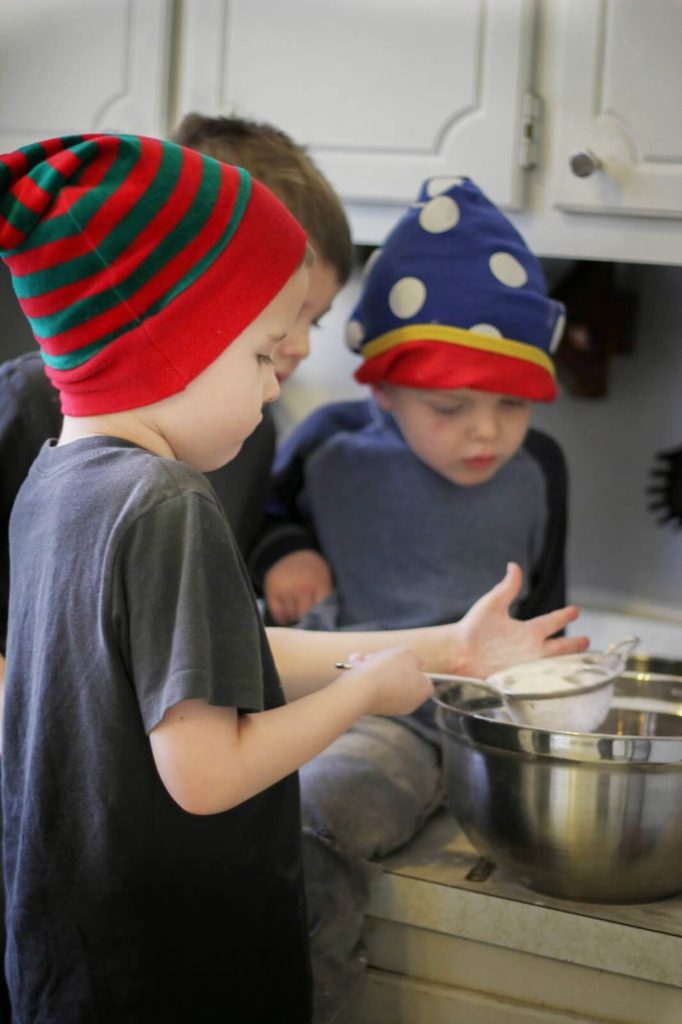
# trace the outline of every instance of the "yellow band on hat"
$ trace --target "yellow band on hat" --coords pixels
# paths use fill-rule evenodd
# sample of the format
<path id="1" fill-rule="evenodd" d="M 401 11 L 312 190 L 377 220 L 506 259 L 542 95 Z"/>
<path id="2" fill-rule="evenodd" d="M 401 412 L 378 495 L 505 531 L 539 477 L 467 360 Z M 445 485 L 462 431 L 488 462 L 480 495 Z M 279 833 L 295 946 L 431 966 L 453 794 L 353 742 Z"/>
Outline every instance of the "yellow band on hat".
<path id="1" fill-rule="evenodd" d="M 551 358 L 544 352 L 535 346 L 520 342 L 437 324 L 423 324 L 406 326 L 383 334 L 364 345 L 360 351 L 361 356 L 366 361 L 406 342 L 415 341 L 438 341 L 502 355 L 536 364 L 555 377 L 555 370 Z"/>

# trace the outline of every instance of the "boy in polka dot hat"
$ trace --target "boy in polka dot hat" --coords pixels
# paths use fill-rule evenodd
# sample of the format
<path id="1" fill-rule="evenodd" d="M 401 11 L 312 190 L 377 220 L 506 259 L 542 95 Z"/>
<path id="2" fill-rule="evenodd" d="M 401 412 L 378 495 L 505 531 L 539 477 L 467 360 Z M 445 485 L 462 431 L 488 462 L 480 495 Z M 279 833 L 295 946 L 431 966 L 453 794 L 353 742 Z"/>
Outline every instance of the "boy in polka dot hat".
<path id="1" fill-rule="evenodd" d="M 469 178 L 440 178 L 426 180 L 416 201 L 369 260 L 364 270 L 361 294 L 346 327 L 346 343 L 363 358 L 355 379 L 372 387 L 374 402 L 366 407 L 399 432 L 403 442 L 438 473 L 462 487 L 490 480 L 514 455 L 525 438 L 532 401 L 551 402 L 557 393 L 552 353 L 560 341 L 565 319 L 563 306 L 548 297 L 540 263 L 508 219 Z M 309 568 L 310 576 L 292 560 L 277 565 L 285 556 L 312 545 L 300 530 L 300 513 L 294 510 L 292 484 L 288 478 L 290 465 L 300 472 L 300 459 L 309 457 L 308 447 L 345 427 L 345 413 L 337 423 L 340 408 L 353 415 L 361 407 L 353 402 L 347 406 L 332 405 L 316 413 L 296 431 L 280 452 L 275 475 L 277 489 L 272 501 L 269 530 L 253 557 L 256 575 L 262 579 L 271 615 L 278 622 L 297 620 L 332 587 L 328 568 Z M 441 452 L 445 431 L 441 419 L 460 422 L 488 409 L 499 419 L 499 438 L 484 436 L 472 442 L 461 438 Z"/>
<path id="2" fill-rule="evenodd" d="M 348 329 L 349 340 L 363 361 L 355 376 L 372 387 L 370 400 L 335 403 L 313 412 L 283 443 L 276 461 L 269 530 L 255 557 L 272 617 L 311 629 L 412 629 L 463 617 L 510 561 L 522 566 L 525 582 L 513 609 L 520 619 L 553 612 L 565 603 L 566 470 L 561 450 L 549 436 L 528 428 L 532 401 L 551 401 L 557 393 L 551 355 L 562 330 L 562 307 L 548 298 L 539 264 L 505 216 L 468 179 L 430 180 L 369 264 Z M 369 861 L 408 841 L 440 803 L 440 742 L 429 702 L 411 716 L 360 723 L 300 772 L 306 823 L 333 854 L 311 854 L 307 885 L 324 941 L 330 999 L 352 989 L 362 965 L 346 951 L 360 948 Z"/>

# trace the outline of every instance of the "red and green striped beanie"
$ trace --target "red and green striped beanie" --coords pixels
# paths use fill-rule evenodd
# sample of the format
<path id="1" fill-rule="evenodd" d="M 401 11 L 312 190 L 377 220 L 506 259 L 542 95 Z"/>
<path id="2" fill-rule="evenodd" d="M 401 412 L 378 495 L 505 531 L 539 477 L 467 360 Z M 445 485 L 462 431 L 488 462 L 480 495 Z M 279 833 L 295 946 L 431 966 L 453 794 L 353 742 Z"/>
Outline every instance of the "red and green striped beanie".
<path id="1" fill-rule="evenodd" d="M 275 197 L 241 168 L 229 166 L 173 143 L 139 136 L 94 134 L 53 139 L 32 144 L 0 157 L 0 254 L 10 269 L 16 295 L 40 346 L 47 374 L 60 392 L 63 413 L 74 417 L 127 410 L 151 404 L 184 389 L 255 319 L 281 289 L 303 260 L 306 242 L 304 230 Z"/>

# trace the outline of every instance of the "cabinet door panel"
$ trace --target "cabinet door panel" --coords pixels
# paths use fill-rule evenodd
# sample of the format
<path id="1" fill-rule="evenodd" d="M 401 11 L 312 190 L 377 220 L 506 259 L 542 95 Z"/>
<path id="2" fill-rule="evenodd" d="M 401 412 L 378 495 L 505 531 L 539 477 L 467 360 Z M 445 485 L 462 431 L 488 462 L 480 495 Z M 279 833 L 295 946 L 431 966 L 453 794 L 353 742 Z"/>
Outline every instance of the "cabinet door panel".
<path id="1" fill-rule="evenodd" d="M 682 38 L 682 2 L 674 0 L 564 0 L 564 47 L 557 156 L 559 172 L 556 206 L 593 212 L 669 216 L 682 216 L 682 104 L 680 100 L 680 42 Z M 589 176 L 579 177 L 570 168 L 571 155 L 586 150 L 600 162 Z"/>
<path id="2" fill-rule="evenodd" d="M 0 7 L 0 147 L 5 151 L 34 140 L 70 133 L 105 130 L 160 135 L 166 133 L 166 100 L 172 3 L 166 0 L 45 0 L 2 0 Z"/>
<path id="3" fill-rule="evenodd" d="M 180 98 L 181 111 L 230 112 L 271 122 L 306 145 L 345 200 L 402 203 L 412 201 L 422 180 L 429 175 L 469 174 L 496 200 L 507 207 L 521 204 L 522 176 L 519 154 L 522 140 L 523 94 L 528 89 L 534 0 L 323 0 L 188 0 L 183 17 Z"/>

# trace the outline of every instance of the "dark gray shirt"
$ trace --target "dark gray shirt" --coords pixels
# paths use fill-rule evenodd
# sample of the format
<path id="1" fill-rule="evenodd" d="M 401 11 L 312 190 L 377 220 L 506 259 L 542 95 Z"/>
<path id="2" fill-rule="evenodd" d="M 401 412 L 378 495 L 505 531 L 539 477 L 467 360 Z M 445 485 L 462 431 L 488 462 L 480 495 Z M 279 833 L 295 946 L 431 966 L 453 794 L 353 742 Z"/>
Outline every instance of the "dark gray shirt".
<path id="1" fill-rule="evenodd" d="M 11 584 L 3 772 L 4 856 L 7 896 L 7 966 L 16 1024 L 142 1024 L 196 1021 L 303 1022 L 309 1019 L 309 977 L 300 866 L 298 788 L 293 776 L 228 812 L 202 817 L 186 814 L 168 795 L 155 769 L 148 735 L 172 704 L 192 697 L 250 712 L 277 706 L 284 699 L 242 560 L 220 506 L 206 479 L 188 467 L 111 438 L 91 438 L 61 447 L 44 446 L 17 499 L 11 521 Z"/>
<path id="2" fill-rule="evenodd" d="M 59 437 L 62 421 L 58 393 L 44 372 L 43 360 L 37 350 L 0 364 L 0 654 L 5 654 L 9 587 L 9 555 L 8 532 L 10 513 L 20 487 L 45 440 Z M 275 426 L 270 408 L 265 406 L 261 423 L 245 442 L 236 459 L 207 475 L 226 513 L 241 553 L 246 557 L 259 535 L 262 525 L 275 447 Z"/>

